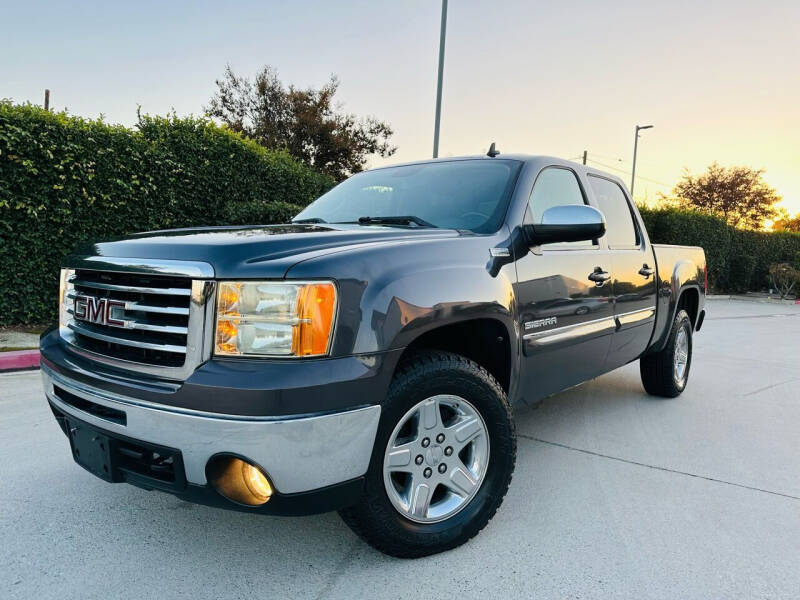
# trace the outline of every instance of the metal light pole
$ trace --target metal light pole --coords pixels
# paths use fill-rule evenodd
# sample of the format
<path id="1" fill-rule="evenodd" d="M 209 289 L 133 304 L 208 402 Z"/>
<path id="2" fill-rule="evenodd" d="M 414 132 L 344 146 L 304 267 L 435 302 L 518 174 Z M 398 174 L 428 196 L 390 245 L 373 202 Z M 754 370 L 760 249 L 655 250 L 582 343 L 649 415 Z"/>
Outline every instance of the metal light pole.
<path id="1" fill-rule="evenodd" d="M 653 125 L 648 125 L 642 126 L 636 125 L 635 130 L 635 137 L 633 159 L 631 184 L 630 189 L 631 199 L 635 198 L 634 197 L 634 187 L 636 164 L 638 144 L 639 134 L 640 131 L 654 127 Z"/>
<path id="2" fill-rule="evenodd" d="M 442 90 L 445 46 L 447 10 L 448 0 L 442 0 L 441 24 L 439 53 L 438 72 L 437 94 L 436 101 L 435 124 L 433 150 L 433 159 L 438 157 L 440 123 Z"/>

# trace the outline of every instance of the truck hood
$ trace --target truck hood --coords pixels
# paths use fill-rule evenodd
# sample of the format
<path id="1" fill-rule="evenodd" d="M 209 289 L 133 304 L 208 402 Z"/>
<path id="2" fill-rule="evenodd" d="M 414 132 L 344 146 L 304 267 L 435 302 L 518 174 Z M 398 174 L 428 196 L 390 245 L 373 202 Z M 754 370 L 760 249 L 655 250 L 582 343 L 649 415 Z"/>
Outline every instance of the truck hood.
<path id="1" fill-rule="evenodd" d="M 427 241 L 433 238 L 458 237 L 458 231 L 443 229 L 416 229 L 378 226 L 299 224 L 241 227 L 191 228 L 141 233 L 118 239 L 86 245 L 78 249 L 77 255 L 122 258 L 164 259 L 207 262 L 213 266 L 217 278 L 282 278 L 292 266 L 299 262 L 337 251 L 372 244 L 401 244 Z"/>

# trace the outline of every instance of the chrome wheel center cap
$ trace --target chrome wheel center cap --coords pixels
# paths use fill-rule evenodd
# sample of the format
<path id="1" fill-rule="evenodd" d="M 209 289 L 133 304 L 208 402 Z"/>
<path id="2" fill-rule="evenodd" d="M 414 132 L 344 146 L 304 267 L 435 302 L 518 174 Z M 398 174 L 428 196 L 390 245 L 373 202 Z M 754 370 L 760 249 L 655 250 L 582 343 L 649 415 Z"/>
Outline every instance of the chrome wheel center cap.
<path id="1" fill-rule="evenodd" d="M 425 456 L 427 464 L 430 466 L 437 466 L 441 461 L 444 455 L 443 450 L 441 446 L 436 445 L 429 448 L 428 449 Z"/>

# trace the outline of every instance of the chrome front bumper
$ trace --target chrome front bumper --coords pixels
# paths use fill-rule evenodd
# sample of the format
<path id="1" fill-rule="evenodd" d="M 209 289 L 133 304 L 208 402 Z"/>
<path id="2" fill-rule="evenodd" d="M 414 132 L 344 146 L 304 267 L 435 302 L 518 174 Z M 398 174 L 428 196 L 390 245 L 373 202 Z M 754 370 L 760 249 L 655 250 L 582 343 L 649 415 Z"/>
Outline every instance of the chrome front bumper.
<path id="1" fill-rule="evenodd" d="M 199 485 L 206 485 L 206 464 L 214 454 L 233 453 L 248 459 L 262 467 L 279 493 L 290 494 L 314 490 L 363 476 L 368 468 L 380 415 L 380 406 L 371 406 L 337 413 L 286 418 L 230 416 L 168 407 L 100 390 L 55 373 L 43 365 L 42 374 L 46 396 L 57 409 L 102 430 L 150 443 L 178 449 L 182 454 L 187 482 Z M 126 425 L 117 424 L 75 407 L 59 398 L 54 391 L 54 384 L 69 393 L 97 404 L 125 412 Z"/>

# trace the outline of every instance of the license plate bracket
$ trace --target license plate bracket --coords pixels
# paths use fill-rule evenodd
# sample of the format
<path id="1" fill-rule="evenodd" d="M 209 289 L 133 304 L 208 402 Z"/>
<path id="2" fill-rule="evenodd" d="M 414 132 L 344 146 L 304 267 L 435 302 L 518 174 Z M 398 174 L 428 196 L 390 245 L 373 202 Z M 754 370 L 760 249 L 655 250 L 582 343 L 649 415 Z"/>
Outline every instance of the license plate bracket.
<path id="1" fill-rule="evenodd" d="M 108 437 L 90 427 L 78 422 L 68 420 L 69 438 L 74 460 L 81 466 L 96 476 L 110 482 L 114 481 L 113 472 L 112 456 Z"/>

